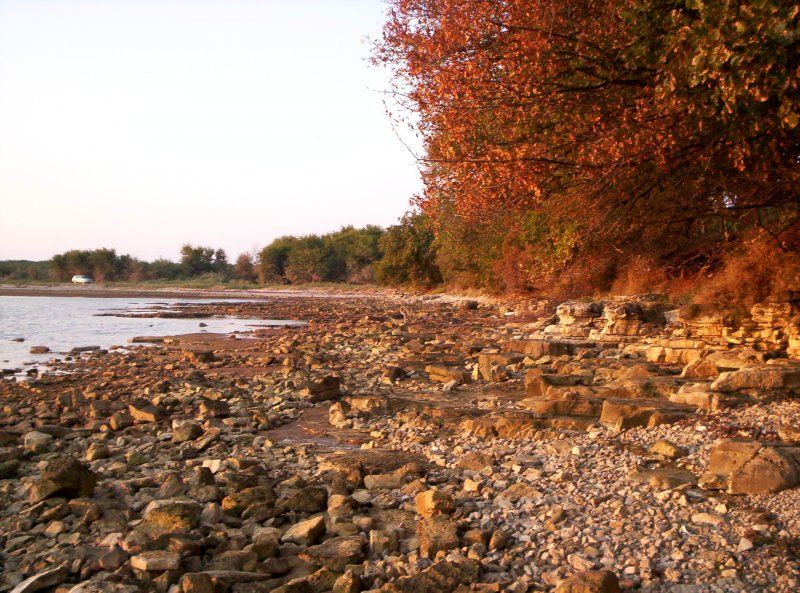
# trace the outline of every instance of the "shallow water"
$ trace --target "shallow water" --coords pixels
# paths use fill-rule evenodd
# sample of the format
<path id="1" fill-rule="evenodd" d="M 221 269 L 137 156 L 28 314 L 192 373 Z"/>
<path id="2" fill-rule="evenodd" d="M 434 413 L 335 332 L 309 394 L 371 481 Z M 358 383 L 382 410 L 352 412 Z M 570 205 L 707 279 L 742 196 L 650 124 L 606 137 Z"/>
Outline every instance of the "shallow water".
<path id="1" fill-rule="evenodd" d="M 185 299 L 145 298 L 119 298 L 0 296 L 0 368 L 17 368 L 44 363 L 54 357 L 60 357 L 75 347 L 96 346 L 107 348 L 114 345 L 126 345 L 131 337 L 150 335 L 172 335 L 201 332 L 226 333 L 250 330 L 256 327 L 296 324 L 300 322 L 285 320 L 247 319 L 228 317 L 216 317 L 197 319 L 138 318 L 102 316 L 96 314 L 124 310 L 144 310 L 187 302 Z M 190 303 L 237 302 L 233 299 L 192 299 Z M 51 353 L 35 355 L 29 352 L 32 346 L 48 346 Z M 15 342 L 16 338 L 23 338 L 24 342 Z"/>

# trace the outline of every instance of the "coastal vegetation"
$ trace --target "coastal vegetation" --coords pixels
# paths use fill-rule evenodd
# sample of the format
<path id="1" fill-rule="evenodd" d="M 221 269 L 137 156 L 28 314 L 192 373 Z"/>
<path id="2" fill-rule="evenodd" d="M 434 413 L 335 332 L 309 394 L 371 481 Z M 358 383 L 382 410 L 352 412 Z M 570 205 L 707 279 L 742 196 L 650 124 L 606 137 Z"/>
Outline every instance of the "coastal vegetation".
<path id="1" fill-rule="evenodd" d="M 52 278 L 49 262 L 45 261 L 17 260 L 0 261 L 0 281 L 9 282 L 22 281 L 46 281 Z"/>
<path id="2" fill-rule="evenodd" d="M 374 225 L 368 225 L 362 228 L 347 226 L 337 231 L 321 235 L 285 236 L 276 239 L 256 253 L 240 253 L 232 265 L 224 249 L 187 243 L 182 246 L 178 262 L 163 258 L 147 261 L 125 254 L 118 254 L 115 249 L 71 250 L 54 255 L 49 261 L 0 261 L 0 280 L 7 282 L 41 281 L 48 282 L 67 282 L 75 275 L 87 275 L 97 282 L 140 282 L 212 286 L 216 284 L 300 284 L 321 282 L 359 284 L 374 283 L 376 278 L 375 266 L 383 258 L 386 230 Z M 399 276 L 384 270 L 380 278 L 386 283 L 397 283 L 417 279 L 416 271 Z M 403 248 L 396 240 L 389 243 L 390 251 Z"/>
<path id="3" fill-rule="evenodd" d="M 391 0 L 388 20 L 373 59 L 392 70 L 399 116 L 424 139 L 419 161 L 425 191 L 413 199 L 410 212 L 390 228 L 349 226 L 327 234 L 278 237 L 257 253 L 239 255 L 232 265 L 222 249 L 185 244 L 178 262 L 161 259 L 149 263 L 108 249 L 70 251 L 54 256 L 47 271 L 42 263 L 4 262 L 0 270 L 2 280 L 67 280 L 72 274 L 85 273 L 100 281 L 190 281 L 299 284 L 313 282 L 373 283 L 468 288 L 560 298 L 611 293 L 665 292 L 676 298 L 751 303 L 800 285 L 800 7 L 794 2 L 759 0 L 753 2 L 632 0 L 570 1 Z"/>
<path id="4" fill-rule="evenodd" d="M 754 269 L 746 264 L 758 252 L 759 272 L 766 266 L 771 275 L 800 281 L 800 9 L 795 1 L 757 0 L 752 2 L 631 0 L 573 1 L 390 0 L 389 18 L 374 57 L 393 71 L 399 116 L 425 141 L 420 160 L 425 190 L 415 201 L 434 224 L 439 250 L 438 259 L 445 281 L 541 294 L 582 295 L 608 291 L 666 290 L 677 293 L 719 283 L 713 292 L 735 296 L 735 284 Z"/>
<path id="5" fill-rule="evenodd" d="M 397 224 L 386 229 L 373 225 L 357 228 L 348 225 L 337 231 L 320 235 L 286 236 L 277 238 L 256 253 L 240 253 L 232 265 L 224 249 L 188 244 L 182 246 L 178 262 L 162 258 L 151 261 L 145 261 L 126 254 L 118 254 L 115 249 L 73 250 L 54 255 L 51 260 L 43 262 L 15 261 L 0 262 L 0 280 L 7 282 L 42 281 L 67 282 L 76 274 L 87 275 L 97 282 L 178 284 L 205 287 L 221 284 L 243 286 L 258 284 L 297 284 L 320 283 L 371 284 L 376 282 L 386 285 L 410 284 L 429 287 L 441 284 L 442 277 L 435 260 L 437 254 L 432 228 L 424 214 L 408 214 Z"/>
<path id="6" fill-rule="evenodd" d="M 321 235 L 285 236 L 274 240 L 259 252 L 258 276 L 262 282 L 302 283 L 311 282 L 338 282 L 361 283 L 371 282 L 374 278 L 373 264 L 382 258 L 381 240 L 385 232 L 379 226 L 369 225 L 358 229 L 351 226 L 344 227 L 338 231 Z"/>
<path id="7" fill-rule="evenodd" d="M 50 261 L 50 279 L 59 282 L 69 281 L 72 276 L 78 274 L 88 275 L 98 282 L 162 280 L 182 280 L 207 275 L 216 276 L 221 282 L 233 276 L 233 269 L 227 261 L 225 250 L 187 244 L 181 247 L 179 262 L 161 258 L 148 262 L 126 254 L 117 254 L 115 249 L 105 248 L 90 250 L 71 250 L 53 256 Z"/>

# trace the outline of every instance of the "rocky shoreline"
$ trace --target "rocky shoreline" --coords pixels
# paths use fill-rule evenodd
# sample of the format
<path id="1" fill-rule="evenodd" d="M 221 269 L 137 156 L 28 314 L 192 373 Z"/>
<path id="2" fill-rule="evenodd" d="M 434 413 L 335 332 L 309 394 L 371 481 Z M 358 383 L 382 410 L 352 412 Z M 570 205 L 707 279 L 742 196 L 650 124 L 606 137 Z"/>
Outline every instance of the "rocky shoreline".
<path id="1" fill-rule="evenodd" d="M 246 337 L 205 334 L 149 338 L 153 345 L 84 352 L 29 381 L 0 380 L 0 591 L 78 593 L 293 593 L 555 591 L 559 593 L 796 591 L 800 585 L 800 344 L 796 303 L 788 300 L 757 305 L 744 320 L 697 308 L 676 309 L 660 298 L 649 296 L 565 303 L 554 310 L 457 299 L 380 294 L 371 296 L 276 296 L 265 302 L 203 304 L 197 313 L 308 321 L 308 325 L 259 329 Z"/>

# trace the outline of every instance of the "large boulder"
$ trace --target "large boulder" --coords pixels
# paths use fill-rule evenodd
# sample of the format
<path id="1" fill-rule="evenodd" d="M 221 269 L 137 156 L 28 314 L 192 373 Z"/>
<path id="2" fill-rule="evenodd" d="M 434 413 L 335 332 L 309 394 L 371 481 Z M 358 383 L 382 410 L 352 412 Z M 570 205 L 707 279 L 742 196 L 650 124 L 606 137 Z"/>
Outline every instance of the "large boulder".
<path id="1" fill-rule="evenodd" d="M 129 412 L 134 421 L 144 423 L 157 422 L 163 419 L 167 416 L 167 412 L 162 407 L 154 405 L 146 400 L 135 400 L 129 404 Z"/>
<path id="2" fill-rule="evenodd" d="M 172 427 L 172 440 L 176 443 L 182 443 L 194 440 L 202 436 L 203 430 L 199 424 L 186 420 L 173 420 Z"/>
<path id="3" fill-rule="evenodd" d="M 86 466 L 72 457 L 60 457 L 48 462 L 42 474 L 32 483 L 29 494 L 30 502 L 35 503 L 47 498 L 57 496 L 67 498 L 91 497 L 94 492 L 97 482 L 97 475 Z"/>
<path id="4" fill-rule="evenodd" d="M 431 381 L 441 383 L 449 383 L 453 381 L 458 385 L 470 382 L 470 377 L 468 373 L 462 369 L 458 367 L 436 364 L 425 366 L 425 371 Z"/>
<path id="5" fill-rule="evenodd" d="M 521 412 L 508 411 L 501 414 L 492 414 L 475 418 L 468 418 L 461 423 L 461 430 L 468 434 L 484 438 L 491 438 L 495 437 L 513 439 L 525 438 L 542 425 L 536 415 L 529 412 Z"/>
<path id="6" fill-rule="evenodd" d="M 544 416 L 561 416 L 582 417 L 595 419 L 599 418 L 601 414 L 603 401 L 599 398 L 589 397 L 576 393 L 564 393 L 554 397 L 549 397 L 545 399 L 535 397 L 519 400 L 518 405 L 523 408 Z"/>
<path id="7" fill-rule="evenodd" d="M 109 425 L 113 431 L 118 431 L 123 430 L 133 425 L 133 416 L 126 411 L 119 411 L 109 417 Z"/>
<path id="8" fill-rule="evenodd" d="M 256 487 L 246 488 L 238 492 L 226 496 L 221 502 L 222 509 L 237 515 L 241 515 L 245 510 L 253 505 L 262 505 L 268 507 L 274 506 L 276 498 L 275 494 L 272 488 L 268 486 L 254 486 Z"/>
<path id="9" fill-rule="evenodd" d="M 281 541 L 301 545 L 310 545 L 319 540 L 326 531 L 326 527 L 324 517 L 319 515 L 297 523 L 291 526 L 281 537 Z"/>
<path id="10" fill-rule="evenodd" d="M 529 369 L 526 373 L 524 383 L 527 397 L 544 397 L 554 390 L 552 388 L 571 386 L 577 385 L 581 378 L 570 375 L 547 374 L 541 373 L 539 369 Z"/>
<path id="11" fill-rule="evenodd" d="M 502 381 L 509 378 L 507 366 L 519 363 L 523 360 L 523 356 L 515 353 L 481 353 L 478 358 L 478 372 L 481 378 L 486 381 Z"/>
<path id="12" fill-rule="evenodd" d="M 200 365 L 212 362 L 216 360 L 216 357 L 213 351 L 183 351 L 183 359 L 193 365 Z"/>
<path id="13" fill-rule="evenodd" d="M 599 318 L 603 315 L 604 304 L 600 302 L 568 301 L 557 306 L 556 313 L 560 325 L 575 325 L 588 324 L 593 320 Z"/>
<path id="14" fill-rule="evenodd" d="M 344 572 L 348 565 L 359 564 L 365 559 L 364 548 L 366 542 L 362 536 L 356 534 L 355 536 L 335 537 L 320 544 L 308 547 L 299 554 L 300 558 L 315 565 L 324 567 L 337 572 Z"/>
<path id="15" fill-rule="evenodd" d="M 170 533 L 187 533 L 198 526 L 203 508 L 197 503 L 191 501 L 175 500 L 167 500 L 153 503 L 146 509 L 143 521 L 140 528 L 155 535 Z"/>
<path id="16" fill-rule="evenodd" d="M 507 500 L 513 502 L 518 502 L 522 500 L 536 500 L 543 494 L 533 486 L 524 482 L 518 482 L 509 486 L 497 495 L 498 500 Z"/>
<path id="17" fill-rule="evenodd" d="M 342 395 L 341 388 L 341 380 L 338 376 L 330 375 L 317 380 L 310 381 L 305 388 L 300 391 L 300 397 L 305 400 L 314 403 L 329 401 L 337 398 Z"/>
<path id="18" fill-rule="evenodd" d="M 230 407 L 228 403 L 222 400 L 203 397 L 200 400 L 198 407 L 198 416 L 205 420 L 215 418 L 226 418 L 230 413 Z"/>
<path id="19" fill-rule="evenodd" d="M 23 436 L 23 445 L 26 450 L 36 454 L 44 452 L 48 450 L 54 441 L 54 437 L 52 435 L 36 431 L 30 431 Z"/>
<path id="20" fill-rule="evenodd" d="M 706 473 L 701 479 L 701 484 L 708 488 L 723 489 L 736 494 L 769 494 L 800 485 L 800 447 L 767 444 L 756 441 L 742 441 L 722 440 L 716 442 L 711 450 Z"/>
<path id="21" fill-rule="evenodd" d="M 457 531 L 457 522 L 441 515 L 423 518 L 417 524 L 417 534 L 419 541 L 420 554 L 424 557 L 429 558 L 434 558 L 439 551 L 448 551 L 453 549 L 459 547 L 460 543 Z"/>
<path id="22" fill-rule="evenodd" d="M 720 375 L 720 370 L 710 357 L 706 357 L 701 359 L 691 362 L 684 367 L 680 376 L 687 379 L 715 379 Z"/>
<path id="23" fill-rule="evenodd" d="M 53 587 L 62 583 L 69 577 L 69 570 L 63 566 L 57 566 L 34 575 L 24 580 L 15 586 L 10 593 L 32 593 Z"/>
<path id="24" fill-rule="evenodd" d="M 218 571 L 251 572 L 257 570 L 259 559 L 258 554 L 252 550 L 225 550 L 214 555 L 211 561 L 206 565 L 206 569 L 212 571 Z"/>
<path id="25" fill-rule="evenodd" d="M 687 416 L 689 411 L 659 400 L 624 400 L 608 399 L 604 401 L 599 421 L 606 426 L 618 430 L 622 430 L 637 427 L 652 427 L 677 421 Z"/>
<path id="26" fill-rule="evenodd" d="M 782 367 L 774 365 L 744 367 L 735 371 L 728 371 L 721 373 L 717 379 L 711 384 L 711 390 L 725 392 L 732 392 L 747 389 L 751 389 L 761 391 L 792 390 L 800 387 L 800 370 L 794 367 Z"/>
<path id="27" fill-rule="evenodd" d="M 549 339 L 533 339 L 529 340 L 512 340 L 504 343 L 502 348 L 504 352 L 513 352 L 523 354 L 533 358 L 539 358 L 546 355 L 555 356 L 570 355 L 574 354 L 577 348 L 582 345 L 589 346 L 589 344 L 583 344 L 572 341 Z"/>
<path id="28" fill-rule="evenodd" d="M 749 365 L 759 364 L 764 362 L 764 354 L 747 347 L 738 347 L 727 350 L 720 350 L 712 352 L 704 359 L 713 364 L 720 372 L 727 371 L 737 370 Z"/>
<path id="29" fill-rule="evenodd" d="M 179 553 L 165 550 L 154 550 L 150 551 L 145 551 L 138 555 L 132 557 L 130 560 L 131 567 L 137 570 L 152 572 L 159 572 L 179 569 L 181 564 L 181 557 Z"/>
<path id="30" fill-rule="evenodd" d="M 665 439 L 659 439 L 649 448 L 649 452 L 659 457 L 671 460 L 686 456 L 688 453 L 688 449 Z"/>
<path id="31" fill-rule="evenodd" d="M 598 571 L 589 571 L 579 573 L 567 579 L 556 588 L 554 593 L 620 593 L 620 588 L 617 576 L 613 572 L 605 570 Z"/>
<path id="32" fill-rule="evenodd" d="M 280 497 L 275 504 L 280 508 L 289 511 L 310 513 L 314 513 L 326 510 L 328 494 L 326 489 L 321 486 L 304 486 L 304 487 L 290 490 Z"/>
<path id="33" fill-rule="evenodd" d="M 85 581 L 71 588 L 68 593 L 140 593 L 140 589 L 134 585 L 104 580 L 92 580 Z"/>
<path id="34" fill-rule="evenodd" d="M 448 493 L 435 489 L 431 489 L 419 493 L 415 498 L 415 504 L 417 513 L 423 517 L 430 517 L 440 514 L 446 514 L 454 511 L 454 503 L 452 498 Z"/>
<path id="35" fill-rule="evenodd" d="M 439 561 L 419 573 L 414 575 L 401 577 L 384 585 L 380 590 L 383 593 L 420 593 L 424 592 L 439 593 L 451 593 L 462 585 L 470 585 L 476 581 L 479 573 L 479 564 L 474 560 L 467 559 L 456 562 Z"/>
<path id="36" fill-rule="evenodd" d="M 672 403 L 691 406 L 708 411 L 717 411 L 737 406 L 743 401 L 748 400 L 739 394 L 708 391 L 708 383 L 685 383 L 679 387 L 677 391 L 670 394 L 668 399 Z"/>

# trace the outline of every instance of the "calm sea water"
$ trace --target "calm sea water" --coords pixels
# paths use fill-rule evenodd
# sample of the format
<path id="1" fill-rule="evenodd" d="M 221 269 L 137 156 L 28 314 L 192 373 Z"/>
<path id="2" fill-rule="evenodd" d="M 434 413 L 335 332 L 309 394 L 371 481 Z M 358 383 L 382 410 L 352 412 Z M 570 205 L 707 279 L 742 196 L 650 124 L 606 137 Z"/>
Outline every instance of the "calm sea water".
<path id="1" fill-rule="evenodd" d="M 192 319 L 136 318 L 101 316 L 96 314 L 122 310 L 139 310 L 179 303 L 235 302 L 231 299 L 193 299 L 135 298 L 44 297 L 34 296 L 0 296 L 0 369 L 26 367 L 43 363 L 54 357 L 60 357 L 74 347 L 95 346 L 106 348 L 115 345 L 126 345 L 131 337 L 150 335 L 172 335 L 201 332 L 228 333 L 247 330 L 259 326 L 294 324 L 299 322 L 283 320 L 245 319 L 231 317 Z M 29 352 L 32 346 L 48 346 L 52 351 L 47 354 L 36 355 Z M 23 337 L 23 342 L 13 341 Z"/>

